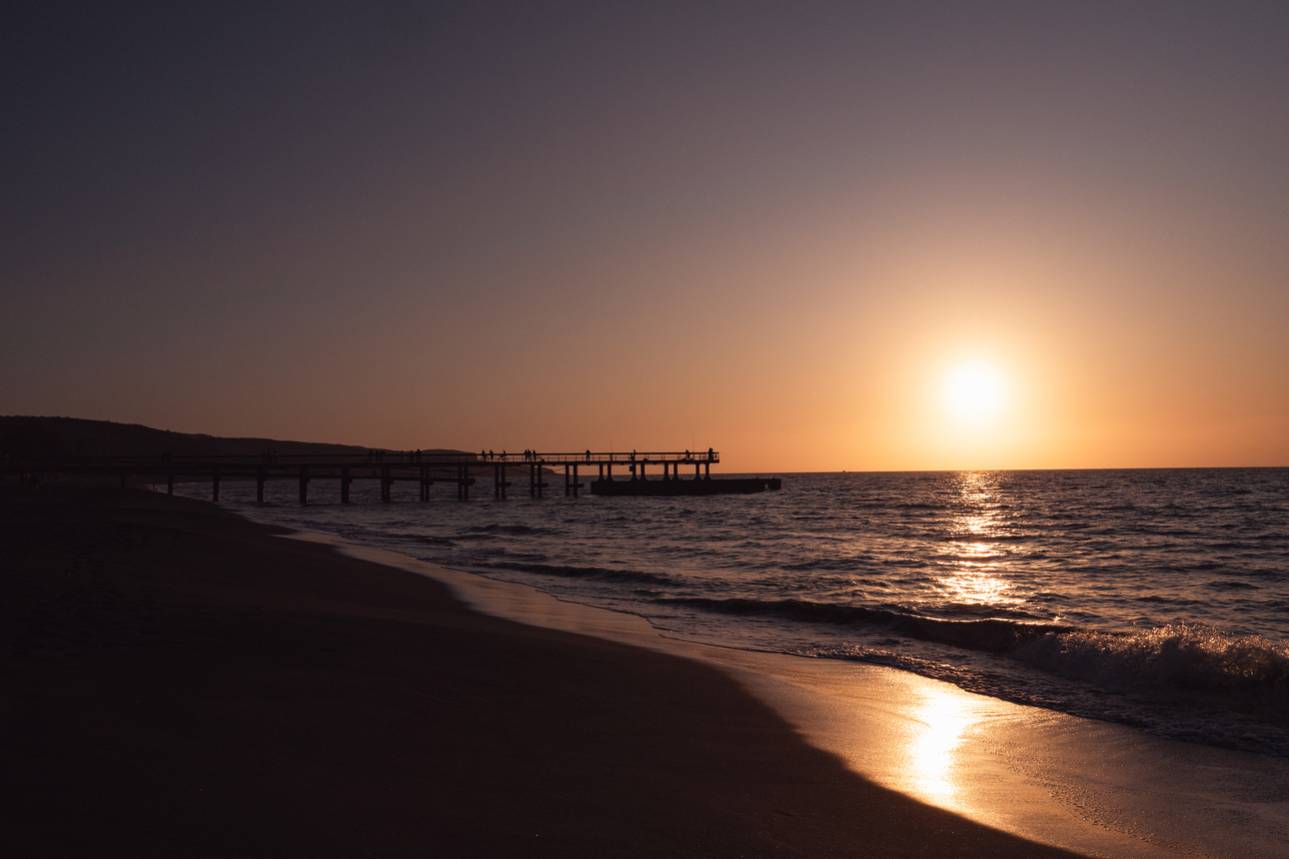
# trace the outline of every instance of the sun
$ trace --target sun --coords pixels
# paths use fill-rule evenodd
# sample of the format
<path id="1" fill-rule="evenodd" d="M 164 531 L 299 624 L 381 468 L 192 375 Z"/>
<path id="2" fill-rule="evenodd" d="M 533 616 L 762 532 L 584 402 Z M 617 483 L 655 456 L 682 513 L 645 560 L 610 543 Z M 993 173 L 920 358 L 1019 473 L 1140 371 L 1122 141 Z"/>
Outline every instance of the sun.
<path id="1" fill-rule="evenodd" d="M 948 413 L 959 422 L 977 426 L 985 425 L 997 417 L 1005 402 L 1006 388 L 1004 376 L 996 367 L 986 361 L 969 361 L 951 367 L 946 374 L 943 389 L 943 401 Z"/>

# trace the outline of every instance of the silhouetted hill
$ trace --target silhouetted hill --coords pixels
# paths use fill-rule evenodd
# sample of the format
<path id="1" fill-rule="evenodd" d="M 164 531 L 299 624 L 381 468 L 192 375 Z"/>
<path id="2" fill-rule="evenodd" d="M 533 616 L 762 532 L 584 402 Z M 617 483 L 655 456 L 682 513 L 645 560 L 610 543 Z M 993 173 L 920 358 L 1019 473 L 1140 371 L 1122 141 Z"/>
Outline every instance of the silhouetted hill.
<path id="1" fill-rule="evenodd" d="M 92 456 L 97 455 L 142 456 L 167 454 L 174 455 L 259 455 L 270 450 L 277 454 L 364 454 L 370 449 L 361 446 L 257 438 L 226 437 L 165 431 L 141 425 L 62 417 L 0 416 L 0 453 L 16 456 Z M 425 452 L 459 453 L 445 449 Z"/>

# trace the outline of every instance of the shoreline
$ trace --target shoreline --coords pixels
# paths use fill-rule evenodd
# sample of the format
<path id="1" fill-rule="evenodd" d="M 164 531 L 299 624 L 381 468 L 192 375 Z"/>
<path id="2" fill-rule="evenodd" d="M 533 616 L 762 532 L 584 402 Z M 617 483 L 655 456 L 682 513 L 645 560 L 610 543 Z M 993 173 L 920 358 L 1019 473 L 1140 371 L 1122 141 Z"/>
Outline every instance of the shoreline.
<path id="1" fill-rule="evenodd" d="M 703 855 L 1071 855 L 980 825 L 859 778 L 834 755 L 813 748 L 779 715 L 713 666 L 596 638 L 505 621 L 470 610 L 443 587 L 395 568 L 354 560 L 201 502 L 132 491 L 50 491 L 36 498 L 5 497 L 5 544 L 14 556 L 9 623 L 6 773 L 14 822 L 2 837 L 14 855 L 86 855 L 124 846 L 141 855 L 408 854 L 429 849 L 490 854 Z"/>
<path id="2" fill-rule="evenodd" d="M 851 772 L 900 794 L 1035 842 L 1094 856 L 1151 857 L 1228 854 L 1231 843 L 1240 843 L 1242 856 L 1279 856 L 1289 831 L 1289 764 L 1254 754 L 1160 738 L 1120 724 L 1088 719 L 966 691 L 948 683 L 891 667 L 714 645 L 665 634 L 642 616 L 584 604 L 534 587 L 422 561 L 398 551 L 353 543 L 331 534 L 295 531 L 287 537 L 327 545 L 351 557 L 402 569 L 440 582 L 474 610 L 521 623 L 589 635 L 714 666 L 776 712 L 811 746 L 837 756 Z"/>

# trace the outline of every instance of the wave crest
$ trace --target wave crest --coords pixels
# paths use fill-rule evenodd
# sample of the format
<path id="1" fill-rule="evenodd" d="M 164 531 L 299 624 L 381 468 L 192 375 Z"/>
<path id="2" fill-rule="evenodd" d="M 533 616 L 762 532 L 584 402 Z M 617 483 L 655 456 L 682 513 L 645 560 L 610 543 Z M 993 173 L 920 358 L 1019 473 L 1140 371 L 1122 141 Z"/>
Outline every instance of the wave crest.
<path id="1" fill-rule="evenodd" d="M 1067 630 L 1068 627 L 993 618 L 962 620 L 947 620 L 887 609 L 825 603 L 794 599 L 766 600 L 735 598 L 722 599 L 677 597 L 658 599 L 663 604 L 680 605 L 723 614 L 777 617 L 798 621 L 847 626 L 877 626 L 907 637 L 976 650 L 1004 653 L 1033 638 Z"/>
<path id="2" fill-rule="evenodd" d="M 502 562 L 483 566 L 497 570 L 506 570 L 575 579 L 603 579 L 662 585 L 674 585 L 675 580 L 665 575 L 640 571 L 587 566 L 576 566 L 521 562 Z"/>
<path id="3" fill-rule="evenodd" d="M 1273 641 L 1264 637 L 1228 635 L 1208 627 L 1188 624 L 1172 624 L 1135 633 L 1121 634 L 1093 631 L 1069 631 L 1028 641 L 1011 654 L 1019 660 L 1051 673 L 1082 680 L 1102 687 L 1128 690 L 1167 689 L 1185 692 L 1254 694 L 1269 703 L 1289 703 L 1289 643 Z"/>
<path id="4" fill-rule="evenodd" d="M 464 529 L 467 533 L 516 535 L 516 536 L 540 534 L 553 534 L 558 532 L 553 529 L 546 527 L 521 524 L 508 524 L 494 523 L 486 525 L 469 527 Z"/>

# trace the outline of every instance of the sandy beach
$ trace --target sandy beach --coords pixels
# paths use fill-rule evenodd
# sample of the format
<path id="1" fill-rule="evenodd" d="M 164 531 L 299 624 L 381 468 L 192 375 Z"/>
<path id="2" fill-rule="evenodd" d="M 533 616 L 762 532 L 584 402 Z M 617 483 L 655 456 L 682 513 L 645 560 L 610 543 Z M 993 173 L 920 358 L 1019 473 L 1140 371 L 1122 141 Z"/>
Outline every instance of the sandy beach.
<path id="1" fill-rule="evenodd" d="M 134 491 L 66 492 L 4 499 L 6 677 L 4 778 L 11 805 L 3 839 L 7 855 L 85 855 L 124 850 L 137 855 L 533 855 L 1068 855 L 978 825 L 865 781 L 835 758 L 806 744 L 782 718 L 711 666 L 602 640 L 509 622 L 470 611 L 440 585 L 410 573 L 341 556 L 328 547 L 289 540 L 204 503 Z"/>

